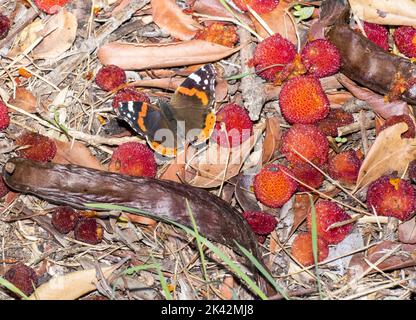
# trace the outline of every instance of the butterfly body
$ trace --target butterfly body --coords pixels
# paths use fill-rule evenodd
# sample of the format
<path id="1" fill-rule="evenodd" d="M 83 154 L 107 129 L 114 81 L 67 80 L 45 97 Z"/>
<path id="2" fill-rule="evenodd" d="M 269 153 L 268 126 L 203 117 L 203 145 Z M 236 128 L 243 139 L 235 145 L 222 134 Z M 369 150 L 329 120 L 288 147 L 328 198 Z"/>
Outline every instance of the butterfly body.
<path id="1" fill-rule="evenodd" d="M 121 103 L 115 111 L 119 118 L 125 121 L 138 133 L 146 138 L 150 146 L 157 152 L 162 155 L 172 157 L 176 156 L 177 150 L 183 148 L 185 143 L 192 143 L 197 144 L 206 141 L 210 136 L 215 125 L 215 114 L 214 110 L 215 94 L 215 80 L 216 72 L 213 65 L 209 64 L 202 67 L 187 77 L 183 83 L 178 87 L 170 101 L 159 101 L 157 105 L 149 104 L 145 102 L 135 102 L 131 101 Z"/>

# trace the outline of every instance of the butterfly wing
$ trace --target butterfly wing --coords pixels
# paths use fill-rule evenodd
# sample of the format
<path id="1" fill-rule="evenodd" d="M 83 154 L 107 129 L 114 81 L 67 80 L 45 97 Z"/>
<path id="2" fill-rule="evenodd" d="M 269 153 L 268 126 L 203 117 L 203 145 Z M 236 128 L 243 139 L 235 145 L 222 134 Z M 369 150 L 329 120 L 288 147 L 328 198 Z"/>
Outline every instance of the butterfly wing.
<path id="1" fill-rule="evenodd" d="M 145 102 L 130 101 L 121 103 L 115 110 L 117 117 L 127 122 L 132 129 L 139 134 L 145 137 L 152 148 L 160 154 L 171 157 L 176 155 L 176 136 L 171 127 L 172 119 L 167 118 L 165 114 L 156 106 Z"/>
<path id="2" fill-rule="evenodd" d="M 215 95 L 215 86 L 216 70 L 211 63 L 202 67 L 187 77 L 183 83 L 177 88 L 170 102 L 170 109 L 176 120 L 185 122 L 185 128 L 186 140 L 195 143 L 201 143 L 209 138 L 215 125 L 215 113 L 214 109 Z"/>

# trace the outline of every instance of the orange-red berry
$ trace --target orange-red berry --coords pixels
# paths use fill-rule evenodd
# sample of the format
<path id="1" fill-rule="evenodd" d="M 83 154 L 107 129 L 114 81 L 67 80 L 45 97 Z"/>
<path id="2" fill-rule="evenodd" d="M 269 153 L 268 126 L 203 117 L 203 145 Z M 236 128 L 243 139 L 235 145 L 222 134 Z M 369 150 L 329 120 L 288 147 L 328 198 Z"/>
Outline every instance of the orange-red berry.
<path id="1" fill-rule="evenodd" d="M 292 256 L 300 263 L 306 267 L 314 264 L 314 261 L 312 245 L 312 237 L 310 233 L 299 233 L 292 243 L 291 252 Z M 317 242 L 318 252 L 318 263 L 326 259 L 329 253 L 329 249 L 328 244 L 324 239 L 318 238 Z"/>
<path id="2" fill-rule="evenodd" d="M 55 157 L 57 150 L 56 143 L 51 139 L 45 136 L 36 133 L 30 132 L 26 132 L 19 136 L 16 140 L 16 144 L 25 148 L 17 151 L 18 155 L 23 158 L 29 159 L 34 161 L 47 162 L 51 160 Z"/>
<path id="3" fill-rule="evenodd" d="M 294 124 L 284 135 L 281 151 L 292 165 L 299 163 L 305 163 L 306 161 L 301 158 L 294 150 L 295 150 L 307 159 L 317 165 L 322 165 L 327 162 L 329 147 L 328 141 L 326 137 L 316 126 L 312 125 Z"/>
<path id="4" fill-rule="evenodd" d="M 329 101 L 318 79 L 313 76 L 299 76 L 289 80 L 283 84 L 279 97 L 279 103 L 282 114 L 286 121 L 292 124 L 313 124 L 320 120 L 324 119 L 329 114 Z"/>
<path id="5" fill-rule="evenodd" d="M 415 214 L 416 206 L 416 193 L 414 187 L 409 181 L 392 176 L 383 176 L 370 184 L 367 193 L 367 203 L 369 210 L 373 211 L 378 215 L 395 217 L 401 220 L 407 220 Z"/>
<path id="6" fill-rule="evenodd" d="M 301 53 L 302 61 L 309 73 L 314 75 L 319 78 L 326 77 L 337 73 L 341 65 L 341 56 L 336 46 L 327 40 L 323 39 L 317 39 L 306 44 Z"/>
<path id="7" fill-rule="evenodd" d="M 246 110 L 242 107 L 236 104 L 229 104 L 222 108 L 217 114 L 216 118 L 217 124 L 216 122 L 215 128 L 212 135 L 212 139 L 222 146 L 225 147 L 234 147 L 239 145 L 250 137 L 253 131 L 253 124 Z M 221 129 L 221 122 L 224 126 L 225 131 Z"/>
<path id="8" fill-rule="evenodd" d="M 399 26 L 395 31 L 393 36 L 394 38 L 395 43 L 400 52 L 407 56 L 407 57 L 412 58 L 416 57 L 416 28 L 414 28 L 410 26 Z"/>
<path id="9" fill-rule="evenodd" d="M 21 263 L 13 266 L 6 272 L 4 278 L 11 283 L 16 287 L 21 290 L 24 294 L 28 296 L 33 293 L 34 289 L 37 285 L 38 281 L 38 278 L 35 271 L 31 268 Z"/>
<path id="10" fill-rule="evenodd" d="M 295 192 L 297 188 L 297 182 L 290 177 L 287 173 L 293 176 L 293 172 L 284 166 L 276 164 L 269 164 L 262 168 L 262 170 L 255 176 L 253 185 L 256 198 L 262 203 L 267 206 L 274 208 L 282 207 L 292 196 Z"/>
<path id="11" fill-rule="evenodd" d="M 131 101 L 138 102 L 143 102 L 150 103 L 150 99 L 149 98 L 146 94 L 139 92 L 136 90 L 132 88 L 126 88 L 117 92 L 113 99 L 112 105 L 114 109 L 118 108 L 120 103 L 123 102 L 127 102 Z"/>
<path id="12" fill-rule="evenodd" d="M 280 34 L 276 34 L 265 39 L 259 43 L 255 50 L 253 58 L 250 63 L 255 66 L 255 69 L 258 75 L 267 80 L 274 81 L 276 77 L 284 68 L 284 66 L 290 63 L 295 59 L 296 53 L 296 48 L 291 42 L 284 38 Z"/>
<path id="13" fill-rule="evenodd" d="M 75 227 L 74 234 L 75 238 L 79 241 L 94 245 L 99 243 L 102 241 L 104 232 L 103 228 L 95 219 L 81 218 L 78 222 Z"/>
<path id="14" fill-rule="evenodd" d="M 135 142 L 129 142 L 121 145 L 114 151 L 109 166 L 109 171 L 134 176 L 155 177 L 157 170 L 157 166 L 153 151 L 148 147 L 144 144 L 139 143 Z"/>
<path id="15" fill-rule="evenodd" d="M 328 173 L 333 179 L 337 180 L 342 183 L 349 184 L 355 184 L 358 176 L 362 161 L 358 158 L 357 153 L 353 150 L 349 150 L 340 153 L 329 159 L 328 164 Z"/>
<path id="16" fill-rule="evenodd" d="M 73 230 L 78 222 L 79 216 L 78 212 L 76 211 L 72 208 L 68 206 L 63 206 L 56 208 L 52 214 L 51 224 L 61 233 L 66 234 Z"/>
<path id="17" fill-rule="evenodd" d="M 338 108 L 333 110 L 331 107 L 329 113 L 327 117 L 321 120 L 316 124 L 321 131 L 327 136 L 338 137 L 338 128 L 355 122 L 352 114 L 343 110 Z"/>
<path id="18" fill-rule="evenodd" d="M 34 0 L 35 3 L 38 8 L 44 12 L 50 14 L 56 14 L 61 8 L 67 4 L 71 0 Z"/>
<path id="19" fill-rule="evenodd" d="M 324 176 L 316 169 L 311 165 L 307 163 L 298 163 L 290 167 L 293 172 L 295 177 L 299 180 L 312 188 L 317 189 L 321 186 L 324 180 Z M 301 191 L 310 191 L 309 188 L 299 183 L 298 190 Z"/>
<path id="20" fill-rule="evenodd" d="M 388 31 L 386 27 L 385 26 L 372 23 L 364 22 L 364 30 L 366 34 L 368 39 L 386 51 L 388 51 L 389 47 L 388 38 Z"/>
<path id="21" fill-rule="evenodd" d="M 117 66 L 113 65 L 108 65 L 102 67 L 98 72 L 95 80 L 97 85 L 102 89 L 106 91 L 110 91 L 115 89 L 126 82 L 126 75 L 124 70 Z"/>
<path id="22" fill-rule="evenodd" d="M 335 203 L 330 201 L 324 201 L 320 201 L 316 204 L 315 208 L 316 214 L 316 225 L 318 237 L 322 238 L 329 244 L 335 244 L 340 242 L 350 233 L 354 226 L 353 222 L 331 229 L 328 228 L 335 223 L 346 221 L 352 218 L 339 206 Z M 310 209 L 307 216 L 307 222 L 309 230 L 311 230 L 312 224 L 312 218 L 311 209 Z"/>
<path id="23" fill-rule="evenodd" d="M 276 218 L 274 216 L 264 212 L 258 211 L 246 211 L 242 213 L 244 217 L 252 229 L 255 234 L 260 235 L 267 235 L 269 234 L 276 228 L 277 222 Z"/>

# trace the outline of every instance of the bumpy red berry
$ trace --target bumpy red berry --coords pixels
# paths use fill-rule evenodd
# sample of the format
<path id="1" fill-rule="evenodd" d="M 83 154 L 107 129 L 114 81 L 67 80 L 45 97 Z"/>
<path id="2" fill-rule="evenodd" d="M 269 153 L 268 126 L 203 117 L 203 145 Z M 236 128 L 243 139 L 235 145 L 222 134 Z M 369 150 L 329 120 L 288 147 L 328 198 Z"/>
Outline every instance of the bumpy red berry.
<path id="1" fill-rule="evenodd" d="M 72 208 L 68 206 L 63 206 L 56 208 L 52 214 L 51 224 L 61 233 L 66 234 L 68 233 L 74 229 L 77 222 L 78 222 L 79 216 L 78 212 L 76 211 Z"/>
<path id="2" fill-rule="evenodd" d="M 126 75 L 124 70 L 117 66 L 113 65 L 108 65 L 102 67 L 98 72 L 95 80 L 97 85 L 103 90 L 110 91 L 115 89 L 126 82 Z"/>
<path id="3" fill-rule="evenodd" d="M 321 201 L 316 204 L 315 208 L 316 214 L 316 225 L 318 237 L 324 239 L 327 243 L 331 244 L 335 244 L 340 242 L 350 233 L 354 226 L 353 222 L 331 229 L 328 228 L 335 223 L 346 221 L 352 218 L 340 207 L 336 203 L 329 201 Z M 311 230 L 312 222 L 312 218 L 311 209 L 310 209 L 307 216 L 307 222 L 309 230 Z"/>
<path id="4" fill-rule="evenodd" d="M 395 43 L 400 52 L 407 56 L 407 57 L 412 58 L 416 57 L 416 29 L 410 26 L 399 26 L 401 27 L 397 28 L 393 35 Z"/>
<path id="5" fill-rule="evenodd" d="M 256 197 L 260 202 L 267 206 L 274 208 L 282 207 L 292 196 L 295 192 L 297 188 L 297 182 L 289 176 L 294 176 L 292 171 L 283 166 L 276 164 L 269 164 L 263 168 L 255 177 L 253 186 Z"/>
<path id="6" fill-rule="evenodd" d="M 401 134 L 401 138 L 415 138 L 415 125 L 412 119 L 409 115 L 398 115 L 390 117 L 389 117 L 385 122 L 380 129 L 381 132 L 383 130 L 398 123 L 404 122 L 408 125 L 408 130 Z"/>
<path id="7" fill-rule="evenodd" d="M 312 237 L 310 233 L 300 233 L 295 239 L 292 244 L 291 253 L 294 258 L 300 263 L 306 267 L 314 264 L 313 250 L 312 245 Z M 328 245 L 326 241 L 318 237 L 317 243 L 318 247 L 318 263 L 326 259 L 329 253 L 329 249 Z"/>
<path id="8" fill-rule="evenodd" d="M 338 137 L 338 128 L 353 123 L 354 121 L 353 115 L 350 113 L 338 108 L 333 110 L 331 107 L 328 116 L 317 123 L 317 125 L 322 132 L 327 136 Z"/>
<path id="9" fill-rule="evenodd" d="M 286 121 L 292 124 L 313 124 L 320 120 L 324 119 L 329 114 L 329 101 L 318 79 L 312 76 L 298 76 L 287 81 L 282 87 L 279 97 L 279 103 L 282 114 Z"/>
<path id="10" fill-rule="evenodd" d="M 121 145 L 114 151 L 110 162 L 109 169 L 112 172 L 116 172 L 129 175 L 136 176 L 155 177 L 157 170 L 157 166 L 153 151 L 144 144 L 133 142 L 129 142 Z"/>
<path id="11" fill-rule="evenodd" d="M 353 150 L 349 150 L 340 153 L 329 159 L 328 164 L 328 172 L 331 177 L 336 180 L 342 183 L 349 184 L 355 184 L 358 176 L 362 161 L 358 158 L 357 153 Z"/>
<path id="12" fill-rule="evenodd" d="M 0 100 L 0 131 L 2 131 L 6 129 L 9 126 L 10 122 L 10 118 L 8 113 L 8 109 L 4 102 Z"/>
<path id="13" fill-rule="evenodd" d="M 11 23 L 10 19 L 6 16 L 0 13 L 0 40 L 5 38 L 7 36 L 11 26 Z"/>
<path id="14" fill-rule="evenodd" d="M 79 241 L 94 245 L 100 243 L 102 240 L 104 231 L 102 226 L 94 219 L 83 218 L 78 221 L 75 227 L 74 234 L 75 238 Z"/>
<path id="15" fill-rule="evenodd" d="M 319 78 L 326 77 L 337 73 L 340 68 L 341 64 L 341 57 L 337 47 L 327 40 L 321 39 L 317 39 L 306 44 L 301 53 L 302 61 L 309 73 L 314 75 Z"/>
<path id="16" fill-rule="evenodd" d="M 324 180 L 324 176 L 316 169 L 308 163 L 298 163 L 290 167 L 293 172 L 295 177 L 299 180 L 312 188 L 317 189 L 321 186 Z M 303 185 L 299 183 L 298 191 L 310 191 L 310 189 Z"/>
<path id="17" fill-rule="evenodd" d="M 11 283 L 16 287 L 21 290 L 24 294 L 28 296 L 33 293 L 35 287 L 37 286 L 38 278 L 35 271 L 31 268 L 21 263 L 13 266 L 5 273 L 4 278 Z"/>
<path id="18" fill-rule="evenodd" d="M 294 150 L 295 150 L 307 159 L 317 165 L 321 165 L 327 162 L 329 147 L 328 141 L 325 135 L 314 125 L 310 125 L 294 124 L 284 135 L 281 151 L 292 165 L 299 163 L 305 163 L 306 161 L 301 158 Z"/>
<path id="19" fill-rule="evenodd" d="M 17 151 L 18 155 L 21 157 L 35 161 L 46 162 L 51 160 L 55 157 L 57 150 L 56 143 L 51 139 L 45 136 L 36 133 L 30 132 L 26 132 L 19 136 L 16 140 L 16 144 L 22 147 L 26 147 Z"/>
<path id="20" fill-rule="evenodd" d="M 233 2 L 236 4 L 239 9 L 243 11 L 247 11 L 247 5 L 248 5 L 255 11 L 260 14 L 268 13 L 269 12 L 276 8 L 279 3 L 279 0 L 234 0 Z"/>
<path id="21" fill-rule="evenodd" d="M 267 235 L 269 234 L 276 228 L 277 222 L 276 218 L 274 216 L 264 212 L 251 211 L 247 211 L 243 213 L 244 218 L 245 218 L 252 229 L 254 233 L 258 234 L 259 235 Z"/>
<path id="22" fill-rule="evenodd" d="M 401 220 L 406 220 L 412 217 L 416 209 L 416 193 L 414 188 L 409 181 L 391 176 L 383 176 L 370 184 L 367 193 L 367 204 L 369 209 L 373 211 L 378 215 L 395 217 Z"/>
<path id="23" fill-rule="evenodd" d="M 364 23 L 364 30 L 366 34 L 368 39 L 386 51 L 388 51 L 389 47 L 388 38 L 388 32 L 387 28 L 381 25 L 365 22 Z"/>
<path id="24" fill-rule="evenodd" d="M 255 66 L 257 74 L 263 78 L 270 81 L 274 81 L 276 77 L 284 68 L 284 66 L 290 63 L 295 59 L 296 53 L 296 48 L 291 42 L 284 38 L 280 34 L 276 34 L 265 39 L 259 43 L 255 50 L 253 58 L 250 63 Z M 271 66 L 276 64 L 281 66 Z"/>
<path id="25" fill-rule="evenodd" d="M 250 137 L 253 131 L 253 124 L 246 110 L 242 107 L 238 105 L 234 104 L 229 104 L 222 108 L 217 114 L 215 128 L 212 135 L 212 139 L 222 146 L 225 147 L 234 147 L 239 145 Z M 221 123 L 223 123 L 225 131 L 221 129 Z"/>
<path id="26" fill-rule="evenodd" d="M 71 0 L 34 0 L 35 3 L 38 8 L 44 12 L 50 14 L 56 14 L 61 8 L 67 4 Z"/>
<path id="27" fill-rule="evenodd" d="M 150 103 L 150 100 L 148 96 L 134 89 L 130 88 L 126 88 L 121 90 L 117 92 L 113 99 L 112 105 L 114 109 L 119 107 L 119 103 L 124 102 L 134 101 L 137 102 L 143 102 Z"/>

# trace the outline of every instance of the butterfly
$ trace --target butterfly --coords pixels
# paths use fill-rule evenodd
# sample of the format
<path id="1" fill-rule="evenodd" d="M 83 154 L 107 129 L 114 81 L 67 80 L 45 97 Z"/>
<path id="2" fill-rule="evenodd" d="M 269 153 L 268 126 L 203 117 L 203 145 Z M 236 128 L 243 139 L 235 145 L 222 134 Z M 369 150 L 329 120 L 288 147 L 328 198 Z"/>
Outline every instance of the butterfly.
<path id="1" fill-rule="evenodd" d="M 121 119 L 128 123 L 132 129 L 140 135 L 146 138 L 150 147 L 158 153 L 164 156 L 171 157 L 175 157 L 179 149 L 183 148 L 185 143 L 189 143 L 197 145 L 209 139 L 213 131 L 216 121 L 214 106 L 215 104 L 215 86 L 216 70 L 212 64 L 207 64 L 188 76 L 176 90 L 169 102 L 161 100 L 155 105 L 144 102 L 129 101 L 120 103 L 118 108 L 115 109 L 116 115 Z"/>

